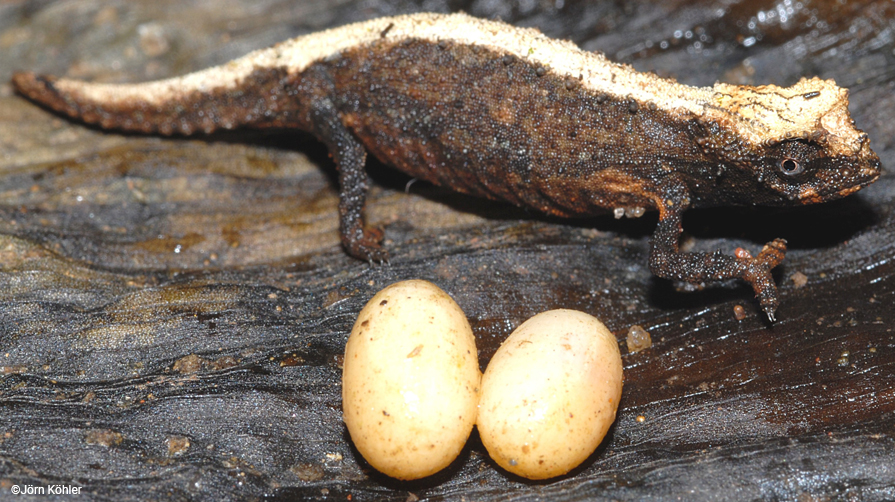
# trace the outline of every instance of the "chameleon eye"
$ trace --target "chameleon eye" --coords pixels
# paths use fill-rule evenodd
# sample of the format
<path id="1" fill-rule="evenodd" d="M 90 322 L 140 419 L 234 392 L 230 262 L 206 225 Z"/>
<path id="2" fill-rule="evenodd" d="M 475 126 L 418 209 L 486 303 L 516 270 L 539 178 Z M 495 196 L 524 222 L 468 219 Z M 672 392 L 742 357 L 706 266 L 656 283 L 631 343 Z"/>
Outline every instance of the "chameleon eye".
<path id="1" fill-rule="evenodd" d="M 792 158 L 782 158 L 778 163 L 778 167 L 782 173 L 788 176 L 798 175 L 804 171 L 803 165 L 798 161 Z"/>

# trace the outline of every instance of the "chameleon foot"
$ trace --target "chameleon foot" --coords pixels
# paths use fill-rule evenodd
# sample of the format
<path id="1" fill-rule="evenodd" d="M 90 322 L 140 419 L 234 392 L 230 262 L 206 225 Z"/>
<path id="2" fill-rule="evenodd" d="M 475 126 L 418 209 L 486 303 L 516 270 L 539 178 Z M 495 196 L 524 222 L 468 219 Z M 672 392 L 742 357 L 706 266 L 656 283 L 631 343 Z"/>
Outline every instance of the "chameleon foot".
<path id="1" fill-rule="evenodd" d="M 762 308 L 771 322 L 775 322 L 775 313 L 779 303 L 775 284 L 770 271 L 783 261 L 786 250 L 786 241 L 782 239 L 775 239 L 765 245 L 759 254 L 753 258 L 748 253 L 738 250 L 736 259 L 741 270 L 739 277 L 750 284 L 754 290 Z"/>
<path id="2" fill-rule="evenodd" d="M 362 231 L 362 235 L 358 238 L 347 238 L 343 235 L 342 242 L 347 252 L 353 257 L 361 260 L 368 261 L 371 265 L 376 264 L 383 264 L 388 262 L 388 253 L 380 244 L 384 236 L 383 231 L 379 228 L 369 228 Z"/>

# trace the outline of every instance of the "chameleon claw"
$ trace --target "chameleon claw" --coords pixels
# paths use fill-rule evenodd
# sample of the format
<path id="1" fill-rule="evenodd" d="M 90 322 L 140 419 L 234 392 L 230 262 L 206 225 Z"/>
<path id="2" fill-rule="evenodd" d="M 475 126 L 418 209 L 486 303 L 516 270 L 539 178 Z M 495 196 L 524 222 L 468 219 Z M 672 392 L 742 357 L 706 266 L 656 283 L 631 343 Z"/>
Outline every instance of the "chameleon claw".
<path id="1" fill-rule="evenodd" d="M 366 258 L 368 263 L 370 267 L 383 266 L 389 263 L 388 253 L 384 250 L 378 247 L 373 248 L 365 248 L 364 251 L 366 254 Z"/>
<path id="2" fill-rule="evenodd" d="M 776 322 L 775 314 L 779 303 L 776 297 L 776 288 L 771 281 L 770 286 L 768 286 L 757 295 L 759 297 L 762 310 L 766 313 L 770 322 Z"/>
<path id="3" fill-rule="evenodd" d="M 776 286 L 775 288 L 771 282 L 771 287 L 767 290 L 758 295 L 760 299 L 760 304 L 762 309 L 766 314 L 770 322 L 772 323 L 776 322 L 776 311 L 779 303 L 776 297 Z"/>

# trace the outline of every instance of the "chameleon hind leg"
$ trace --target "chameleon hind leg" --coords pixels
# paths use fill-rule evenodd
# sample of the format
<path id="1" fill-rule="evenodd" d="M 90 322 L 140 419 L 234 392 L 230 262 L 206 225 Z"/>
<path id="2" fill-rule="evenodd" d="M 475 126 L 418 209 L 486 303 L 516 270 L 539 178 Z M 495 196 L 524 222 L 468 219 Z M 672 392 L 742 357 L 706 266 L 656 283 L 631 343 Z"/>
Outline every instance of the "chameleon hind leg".
<path id="1" fill-rule="evenodd" d="M 339 218 L 341 243 L 351 256 L 372 263 L 382 263 L 388 260 L 387 252 L 380 245 L 383 235 L 381 230 L 376 228 L 366 228 L 364 224 L 363 213 L 369 181 L 365 168 L 366 150 L 356 137 L 344 126 L 333 102 L 328 98 L 321 98 L 314 101 L 310 108 L 310 115 L 315 135 L 326 144 L 338 168 L 340 189 Z"/>

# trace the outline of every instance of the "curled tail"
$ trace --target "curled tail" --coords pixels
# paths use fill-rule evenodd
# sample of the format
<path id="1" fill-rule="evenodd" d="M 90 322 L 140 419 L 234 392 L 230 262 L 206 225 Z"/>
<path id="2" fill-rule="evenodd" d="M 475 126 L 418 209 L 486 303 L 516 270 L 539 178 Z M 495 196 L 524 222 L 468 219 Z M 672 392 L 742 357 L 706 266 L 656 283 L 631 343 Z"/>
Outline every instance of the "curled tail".
<path id="1" fill-rule="evenodd" d="M 217 129 L 230 129 L 246 123 L 257 127 L 295 127 L 301 125 L 299 103 L 287 97 L 288 89 L 294 88 L 296 76 L 282 67 L 257 68 L 233 78 L 227 74 L 227 67 L 219 67 L 176 78 L 139 84 L 99 84 L 26 73 L 16 73 L 11 80 L 16 91 L 32 100 L 78 120 L 105 128 L 144 133 L 177 134 L 209 133 Z"/>

